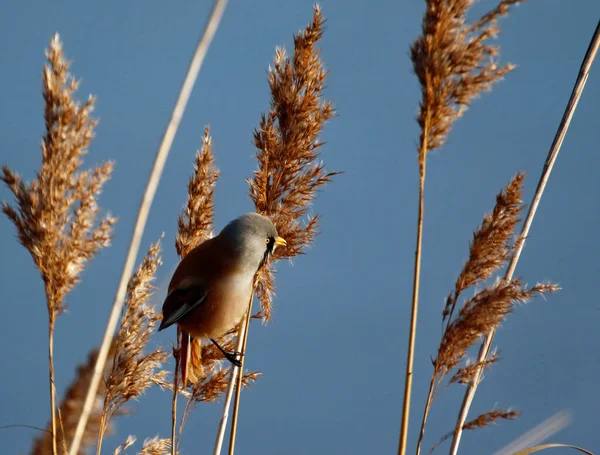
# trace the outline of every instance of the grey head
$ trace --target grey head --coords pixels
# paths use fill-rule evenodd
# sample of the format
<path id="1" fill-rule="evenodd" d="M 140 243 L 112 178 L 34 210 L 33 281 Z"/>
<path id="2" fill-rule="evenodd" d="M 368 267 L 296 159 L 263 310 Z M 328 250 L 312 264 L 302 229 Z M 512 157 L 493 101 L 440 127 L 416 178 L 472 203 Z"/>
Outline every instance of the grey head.
<path id="1" fill-rule="evenodd" d="M 237 254 L 240 261 L 240 265 L 255 272 L 261 266 L 275 250 L 276 246 L 286 246 L 286 241 L 278 236 L 277 230 L 272 222 L 268 217 L 255 213 L 247 213 L 231 221 L 221 232 L 218 236 L 224 236 Z"/>

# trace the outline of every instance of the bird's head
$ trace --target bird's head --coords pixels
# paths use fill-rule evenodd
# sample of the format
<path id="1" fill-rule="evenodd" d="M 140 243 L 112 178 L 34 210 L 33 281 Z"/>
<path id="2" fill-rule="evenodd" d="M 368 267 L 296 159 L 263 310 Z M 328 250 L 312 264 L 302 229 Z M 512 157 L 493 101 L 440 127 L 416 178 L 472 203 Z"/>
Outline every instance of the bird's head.
<path id="1" fill-rule="evenodd" d="M 273 223 L 268 217 L 255 213 L 248 213 L 237 218 L 230 222 L 222 231 L 219 235 L 225 237 L 233 249 L 240 255 L 244 267 L 251 268 L 257 271 L 262 265 L 275 250 L 277 246 L 286 246 L 287 242 L 283 238 L 279 236 L 276 228 Z"/>

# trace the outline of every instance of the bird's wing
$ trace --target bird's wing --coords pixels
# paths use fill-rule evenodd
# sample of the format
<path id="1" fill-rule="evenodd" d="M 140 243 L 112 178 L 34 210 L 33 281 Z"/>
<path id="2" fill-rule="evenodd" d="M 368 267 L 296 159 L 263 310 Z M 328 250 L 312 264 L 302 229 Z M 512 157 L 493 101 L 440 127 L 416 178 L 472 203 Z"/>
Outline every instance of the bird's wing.
<path id="1" fill-rule="evenodd" d="M 176 323 L 204 302 L 208 293 L 206 287 L 202 285 L 193 285 L 183 289 L 174 289 L 167 297 L 162 307 L 163 319 L 158 330 L 160 331 Z"/>

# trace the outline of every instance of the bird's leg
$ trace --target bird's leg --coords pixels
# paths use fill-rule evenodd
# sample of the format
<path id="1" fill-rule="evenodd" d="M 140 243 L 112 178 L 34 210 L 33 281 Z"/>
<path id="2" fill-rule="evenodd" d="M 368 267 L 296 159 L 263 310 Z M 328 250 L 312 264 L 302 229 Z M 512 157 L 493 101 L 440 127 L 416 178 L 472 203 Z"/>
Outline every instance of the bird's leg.
<path id="1" fill-rule="evenodd" d="M 237 351 L 233 351 L 229 352 L 224 350 L 215 340 L 211 338 L 210 340 L 220 351 L 225 357 L 228 360 L 235 366 L 240 367 L 242 366 L 240 359 L 236 358 L 239 356 L 240 358 L 243 354 L 242 353 Z"/>

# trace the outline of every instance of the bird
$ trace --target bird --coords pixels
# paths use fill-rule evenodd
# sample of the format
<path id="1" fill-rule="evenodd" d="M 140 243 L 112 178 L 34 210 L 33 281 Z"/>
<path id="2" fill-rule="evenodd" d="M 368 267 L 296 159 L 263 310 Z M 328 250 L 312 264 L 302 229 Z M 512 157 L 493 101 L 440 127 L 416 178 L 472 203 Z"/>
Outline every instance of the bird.
<path id="1" fill-rule="evenodd" d="M 225 351 L 215 340 L 236 326 L 245 314 L 253 291 L 254 279 L 257 272 L 274 252 L 278 246 L 287 247 L 287 241 L 279 236 L 276 227 L 268 217 L 257 213 L 247 213 L 229 222 L 218 235 L 205 241 L 190 251 L 178 265 L 169 284 L 167 296 L 162 307 L 163 318 L 158 330 L 162 331 L 176 323 L 183 333 L 181 351 L 181 367 L 183 384 L 186 384 L 186 365 L 189 358 L 188 347 L 191 339 L 210 340 L 233 365 L 240 366 L 239 357 L 242 353 Z"/>

